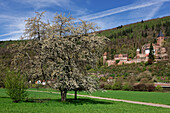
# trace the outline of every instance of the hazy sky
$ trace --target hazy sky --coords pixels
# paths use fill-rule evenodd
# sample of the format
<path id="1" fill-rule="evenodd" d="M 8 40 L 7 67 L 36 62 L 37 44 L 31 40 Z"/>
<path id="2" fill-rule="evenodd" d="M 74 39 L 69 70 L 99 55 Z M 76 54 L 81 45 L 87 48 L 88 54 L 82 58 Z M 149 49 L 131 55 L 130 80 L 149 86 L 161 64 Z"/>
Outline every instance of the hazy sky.
<path id="1" fill-rule="evenodd" d="M 35 16 L 35 12 L 39 11 L 37 12 L 47 11 L 45 15 L 46 17 L 47 18 L 52 20 L 53 17 L 56 12 L 61 13 L 71 13 L 73 17 L 77 19 L 80 18 L 84 20 L 89 21 L 95 22 L 100 26 L 102 30 L 111 28 L 116 27 L 120 25 L 123 25 L 149 19 L 161 17 L 166 16 L 170 16 L 170 0 L 0 0 L 0 40 L 14 40 L 19 39 L 19 38 L 22 34 L 24 31 L 25 24 L 24 20 L 28 18 L 28 17 L 32 17 Z"/>

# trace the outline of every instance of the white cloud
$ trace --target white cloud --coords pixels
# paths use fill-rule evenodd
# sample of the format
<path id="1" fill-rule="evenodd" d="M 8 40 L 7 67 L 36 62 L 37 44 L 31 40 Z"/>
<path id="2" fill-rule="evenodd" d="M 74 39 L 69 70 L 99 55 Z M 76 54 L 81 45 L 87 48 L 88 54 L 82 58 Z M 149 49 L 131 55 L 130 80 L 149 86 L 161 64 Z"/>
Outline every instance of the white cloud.
<path id="1" fill-rule="evenodd" d="M 21 17 L 18 17 L 6 15 L 0 15 L 0 24 L 2 24 L 1 26 L 6 33 L 4 34 L 0 34 L 1 40 L 3 40 L 2 38 L 5 37 L 10 37 L 11 39 L 17 35 L 17 36 L 19 35 L 21 36 L 24 31 L 25 27 L 25 21 L 24 23 L 25 18 Z M 3 24 L 4 22 L 5 24 L 4 26 Z M 19 37 L 18 38 L 19 40 Z"/>
<path id="2" fill-rule="evenodd" d="M 6 34 L 4 34 L 0 35 L 0 37 L 13 35 L 15 34 L 19 34 L 23 33 L 23 30 L 19 31 L 13 31 Z"/>
<path id="3" fill-rule="evenodd" d="M 138 9 L 147 7 L 158 4 L 161 4 L 166 1 L 170 1 L 170 0 L 153 0 L 149 1 L 144 1 L 137 3 L 135 3 L 128 5 L 116 8 L 115 8 L 108 10 L 100 12 L 93 14 L 88 15 L 80 17 L 78 18 L 81 19 L 85 20 L 87 21 L 96 19 L 105 17 L 111 15 L 124 12 L 127 11 Z M 152 14 L 154 15 L 154 13 L 160 8 L 158 8 L 154 10 Z"/>
<path id="4" fill-rule="evenodd" d="M 17 35 L 7 37 L 9 38 L 4 38 L 0 39 L 2 41 L 15 40 L 20 40 L 20 36 L 22 35 L 19 34 Z"/>
<path id="5" fill-rule="evenodd" d="M 154 16 L 164 3 L 165 2 L 161 2 L 161 3 L 155 5 L 155 7 L 151 10 L 151 14 L 150 12 L 145 19 L 146 20 L 150 19 Z"/>
<path id="6" fill-rule="evenodd" d="M 50 7 L 51 5 L 55 5 L 61 7 L 70 6 L 68 5 L 72 2 L 69 0 L 17 0 L 17 1 L 25 4 L 29 4 L 38 9 L 41 8 L 46 7 Z"/>

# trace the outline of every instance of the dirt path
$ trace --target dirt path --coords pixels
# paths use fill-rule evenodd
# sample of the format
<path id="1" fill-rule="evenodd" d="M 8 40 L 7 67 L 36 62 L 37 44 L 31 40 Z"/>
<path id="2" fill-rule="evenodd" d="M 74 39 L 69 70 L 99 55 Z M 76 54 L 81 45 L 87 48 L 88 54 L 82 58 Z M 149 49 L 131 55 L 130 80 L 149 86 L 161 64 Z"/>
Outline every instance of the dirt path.
<path id="1" fill-rule="evenodd" d="M 169 108 L 170 108 L 170 106 L 169 105 L 159 104 L 152 103 L 142 102 L 134 101 L 126 100 L 118 99 L 108 98 L 100 97 L 85 95 L 78 95 L 80 94 L 76 95 L 82 97 L 87 97 L 91 98 L 104 100 L 117 101 L 130 103 L 137 104 L 145 105 L 158 107 Z M 55 92 L 43 91 L 31 90 L 27 90 L 30 91 L 37 92 L 41 92 L 54 93 L 59 94 L 61 93 Z M 66 95 L 75 95 L 73 94 L 69 94 L 69 93 Z"/>

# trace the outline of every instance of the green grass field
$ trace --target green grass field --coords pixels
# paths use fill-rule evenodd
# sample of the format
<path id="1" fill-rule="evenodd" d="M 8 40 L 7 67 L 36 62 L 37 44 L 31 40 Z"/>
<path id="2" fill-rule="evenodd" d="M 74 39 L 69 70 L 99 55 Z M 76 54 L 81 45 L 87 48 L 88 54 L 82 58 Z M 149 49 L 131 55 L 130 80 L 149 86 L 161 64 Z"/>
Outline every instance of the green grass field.
<path id="1" fill-rule="evenodd" d="M 170 105 L 170 93 L 154 92 L 146 92 L 130 91 L 124 91 L 112 90 L 108 90 L 106 91 L 98 91 L 91 94 L 89 94 L 93 96 L 104 97 L 110 98 L 121 99 L 129 100 L 138 101 L 145 102 L 156 103 Z M 53 91 L 57 92 L 56 90 L 50 89 L 38 89 L 41 91 Z M 89 95 L 85 92 L 78 92 L 78 94 Z M 69 91 L 68 93 L 74 93 L 73 91 Z M 37 89 L 32 89 L 35 90 Z"/>
<path id="2" fill-rule="evenodd" d="M 51 93 L 41 92 L 33 92 L 29 91 L 29 98 L 27 102 L 13 103 L 11 99 L 7 96 L 4 89 L 0 89 L 0 113 L 13 113 L 11 112 L 20 113 L 44 113 L 48 112 L 49 113 L 78 113 L 76 112 L 83 113 L 129 113 L 169 113 L 170 111 L 170 109 L 166 108 L 154 107 L 142 105 L 132 104 L 128 103 L 118 102 L 108 101 L 95 99 L 85 98 L 80 98 L 77 100 L 73 100 L 73 96 L 66 96 L 68 97 L 67 102 L 62 103 L 61 101 L 60 103 L 60 95 Z"/>
<path id="3" fill-rule="evenodd" d="M 138 101 L 145 102 L 156 103 L 170 105 L 170 93 L 154 92 L 146 92 L 130 91 L 118 91 L 108 90 L 105 92 L 106 91 L 101 92 L 103 91 L 98 91 L 91 94 L 91 95 L 95 96 L 104 97 L 112 98 L 121 99 L 129 100 Z M 85 92 L 80 92 L 77 94 L 88 94 Z"/>

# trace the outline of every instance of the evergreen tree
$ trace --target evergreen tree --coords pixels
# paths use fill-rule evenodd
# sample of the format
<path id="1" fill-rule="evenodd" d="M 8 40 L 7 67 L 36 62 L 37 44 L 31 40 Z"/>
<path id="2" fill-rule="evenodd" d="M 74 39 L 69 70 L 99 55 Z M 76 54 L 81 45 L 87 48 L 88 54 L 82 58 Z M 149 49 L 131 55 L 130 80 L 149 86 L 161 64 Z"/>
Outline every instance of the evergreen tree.
<path id="1" fill-rule="evenodd" d="M 153 62 L 154 58 L 154 52 L 153 47 L 151 42 L 150 46 L 149 59 L 151 59 Z"/>

